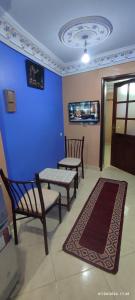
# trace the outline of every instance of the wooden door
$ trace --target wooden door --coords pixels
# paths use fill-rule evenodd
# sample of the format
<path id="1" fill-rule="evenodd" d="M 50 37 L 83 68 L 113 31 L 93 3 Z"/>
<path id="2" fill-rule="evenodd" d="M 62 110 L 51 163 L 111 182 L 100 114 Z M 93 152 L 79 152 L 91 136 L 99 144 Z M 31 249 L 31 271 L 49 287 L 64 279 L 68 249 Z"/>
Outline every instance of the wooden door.
<path id="1" fill-rule="evenodd" d="M 113 112 L 112 133 L 111 157 L 111 164 L 116 167 L 135 175 L 135 79 L 130 79 L 132 80 L 128 80 L 114 84 L 114 95 Z"/>

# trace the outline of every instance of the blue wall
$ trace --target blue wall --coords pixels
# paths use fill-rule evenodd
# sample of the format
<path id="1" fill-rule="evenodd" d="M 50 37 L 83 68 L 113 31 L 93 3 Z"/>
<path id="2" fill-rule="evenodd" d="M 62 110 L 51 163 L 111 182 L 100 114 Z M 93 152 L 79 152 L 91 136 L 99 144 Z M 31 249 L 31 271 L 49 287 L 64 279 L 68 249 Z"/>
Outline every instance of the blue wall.
<path id="1" fill-rule="evenodd" d="M 64 153 L 63 137 L 59 136 L 61 131 L 63 135 L 63 117 L 62 94 L 62 78 L 49 70 L 45 69 L 45 89 L 41 90 L 33 88 L 27 86 L 25 64 L 26 57 L 0 42 L 0 127 L 2 132 L 3 140 L 7 163 L 8 173 L 10 177 L 18 179 L 24 179 L 33 178 L 35 173 L 47 167 L 55 167 L 58 160 L 62 158 Z M 15 90 L 16 94 L 16 99 L 17 111 L 14 113 L 6 113 L 3 91 L 5 89 Z"/>

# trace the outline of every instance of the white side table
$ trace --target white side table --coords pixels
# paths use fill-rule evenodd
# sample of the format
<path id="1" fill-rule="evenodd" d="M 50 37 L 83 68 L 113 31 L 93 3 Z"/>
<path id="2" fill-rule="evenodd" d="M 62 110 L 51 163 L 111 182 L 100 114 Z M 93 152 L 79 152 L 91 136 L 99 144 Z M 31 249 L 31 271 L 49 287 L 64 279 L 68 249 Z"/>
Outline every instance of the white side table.
<path id="1" fill-rule="evenodd" d="M 66 206 L 68 211 L 70 211 L 70 204 L 73 199 L 76 198 L 77 179 L 77 172 L 75 171 L 59 169 L 51 168 L 47 168 L 45 169 L 39 173 L 39 176 L 42 180 L 43 178 L 45 182 L 48 183 L 48 187 L 51 183 L 52 184 L 60 186 L 65 187 L 67 192 L 67 204 L 63 204 L 61 205 Z M 74 192 L 72 197 L 70 197 L 70 193 L 69 193 L 71 186 L 72 183 L 74 183 Z"/>

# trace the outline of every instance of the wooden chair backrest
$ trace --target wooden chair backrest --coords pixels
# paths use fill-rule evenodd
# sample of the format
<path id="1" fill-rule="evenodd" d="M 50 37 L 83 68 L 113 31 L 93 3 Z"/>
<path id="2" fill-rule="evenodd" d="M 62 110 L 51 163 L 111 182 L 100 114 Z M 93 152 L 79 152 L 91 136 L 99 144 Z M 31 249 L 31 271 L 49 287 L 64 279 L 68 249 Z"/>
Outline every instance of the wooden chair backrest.
<path id="1" fill-rule="evenodd" d="M 83 135 L 82 139 L 78 139 L 68 138 L 65 136 L 65 157 L 72 157 L 79 158 L 83 159 L 83 155 L 84 141 L 84 137 Z"/>

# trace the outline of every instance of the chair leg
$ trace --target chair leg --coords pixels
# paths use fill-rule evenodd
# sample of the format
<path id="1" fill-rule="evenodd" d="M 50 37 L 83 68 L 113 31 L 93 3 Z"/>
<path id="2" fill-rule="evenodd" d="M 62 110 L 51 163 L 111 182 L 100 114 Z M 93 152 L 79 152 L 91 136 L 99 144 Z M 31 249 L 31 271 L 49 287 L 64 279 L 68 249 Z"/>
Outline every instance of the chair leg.
<path id="1" fill-rule="evenodd" d="M 18 242 L 17 228 L 16 215 L 13 211 L 13 220 L 14 234 L 15 243 L 17 246 Z"/>
<path id="2" fill-rule="evenodd" d="M 77 174 L 74 179 L 74 198 L 76 198 L 76 194 L 77 182 Z"/>
<path id="3" fill-rule="evenodd" d="M 84 165 L 82 160 L 82 177 L 84 180 Z"/>
<path id="4" fill-rule="evenodd" d="M 76 177 L 76 186 L 78 189 L 78 167 L 76 167 L 77 176 Z"/>
<path id="5" fill-rule="evenodd" d="M 58 202 L 59 200 L 58 204 L 59 214 L 59 223 L 63 222 L 62 221 L 61 208 L 61 194 L 60 194 L 59 198 Z"/>
<path id="6" fill-rule="evenodd" d="M 48 255 L 49 251 L 48 252 L 48 247 L 47 234 L 46 221 L 45 217 L 40 221 L 42 221 L 43 229 L 44 240 L 45 250 L 46 255 Z"/>

